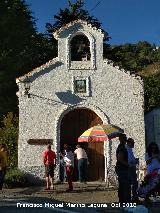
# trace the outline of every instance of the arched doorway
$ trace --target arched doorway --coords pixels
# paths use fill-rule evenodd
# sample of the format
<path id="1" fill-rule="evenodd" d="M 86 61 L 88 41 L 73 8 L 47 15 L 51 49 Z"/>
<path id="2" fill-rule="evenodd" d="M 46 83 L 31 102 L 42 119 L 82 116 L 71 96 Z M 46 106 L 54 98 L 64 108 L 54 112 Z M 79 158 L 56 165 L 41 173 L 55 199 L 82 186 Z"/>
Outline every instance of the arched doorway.
<path id="1" fill-rule="evenodd" d="M 102 124 L 103 123 L 101 119 L 97 114 L 92 111 L 88 109 L 75 109 L 65 114 L 61 122 L 60 133 L 60 146 L 62 150 L 65 143 L 71 145 L 74 150 L 77 143 L 77 141 L 78 137 L 86 130 L 91 127 L 98 124 Z M 104 161 L 104 142 L 99 142 L 93 143 L 95 142 L 91 142 L 87 143 L 81 143 L 85 150 L 86 150 L 88 157 L 90 163 L 88 167 L 88 181 L 104 180 L 104 174 L 105 170 Z M 77 170 L 75 173 L 75 180 L 77 180 L 77 174 L 76 176 Z"/>

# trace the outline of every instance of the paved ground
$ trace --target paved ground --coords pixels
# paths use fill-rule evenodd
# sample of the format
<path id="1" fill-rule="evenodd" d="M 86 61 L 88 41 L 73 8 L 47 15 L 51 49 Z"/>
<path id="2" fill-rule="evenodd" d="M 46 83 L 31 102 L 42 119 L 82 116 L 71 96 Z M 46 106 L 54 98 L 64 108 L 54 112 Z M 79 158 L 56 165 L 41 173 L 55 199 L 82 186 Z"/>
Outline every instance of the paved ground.
<path id="1" fill-rule="evenodd" d="M 66 213 L 79 213 L 83 212 L 88 213 L 120 213 L 125 211 L 119 209 L 116 205 L 118 201 L 117 195 L 117 191 L 111 188 L 107 188 L 104 183 L 99 183 L 93 182 L 95 183 L 82 184 L 74 183 L 74 191 L 71 193 L 64 192 L 67 188 L 67 184 L 63 184 L 55 185 L 55 189 L 50 191 L 44 191 L 44 187 L 32 187 L 24 188 L 8 189 L 4 189 L 0 194 L 0 213 L 32 213 L 43 213 L 43 212 L 47 213 L 56 212 L 61 213 L 59 212 Z M 156 203 L 154 208 L 150 209 L 150 213 L 160 213 L 160 204 Z"/>

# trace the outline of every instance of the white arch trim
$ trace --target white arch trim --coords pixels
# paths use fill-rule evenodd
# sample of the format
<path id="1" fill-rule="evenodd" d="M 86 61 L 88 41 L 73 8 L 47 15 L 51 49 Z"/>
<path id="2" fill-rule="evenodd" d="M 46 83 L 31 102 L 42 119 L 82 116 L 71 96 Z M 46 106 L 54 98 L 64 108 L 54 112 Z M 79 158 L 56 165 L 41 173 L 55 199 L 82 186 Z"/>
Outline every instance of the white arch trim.
<path id="1" fill-rule="evenodd" d="M 61 110 L 56 119 L 56 128 L 55 126 L 56 131 L 55 138 L 56 143 L 55 144 L 55 148 L 57 151 L 57 153 L 59 153 L 60 147 L 60 129 L 62 120 L 65 115 L 75 109 L 88 109 L 94 112 L 101 118 L 102 122 L 108 124 L 109 122 L 109 120 L 106 114 L 98 107 L 94 105 L 90 104 L 77 104 L 79 105 L 69 106 L 64 106 L 63 110 Z M 105 167 L 105 183 L 107 179 L 107 170 L 108 166 L 107 165 L 107 158 L 109 162 L 109 155 L 105 153 L 106 146 L 106 142 L 104 142 L 104 151 Z M 108 142 L 107 144 L 109 144 Z M 57 160 L 59 161 L 59 159 Z M 59 162 L 57 163 L 59 164 Z M 107 146 L 108 148 L 108 145 Z M 107 152 L 108 154 L 108 151 Z"/>

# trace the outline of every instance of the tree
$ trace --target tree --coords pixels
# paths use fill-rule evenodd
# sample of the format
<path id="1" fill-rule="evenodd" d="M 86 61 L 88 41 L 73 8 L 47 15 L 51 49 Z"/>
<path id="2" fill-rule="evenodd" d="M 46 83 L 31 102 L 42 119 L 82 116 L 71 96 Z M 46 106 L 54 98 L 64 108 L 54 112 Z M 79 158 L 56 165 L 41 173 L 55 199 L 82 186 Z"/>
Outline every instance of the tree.
<path id="1" fill-rule="evenodd" d="M 106 54 L 104 56 L 111 60 L 116 64 L 114 65 L 118 65 L 121 67 L 134 73 L 141 71 L 145 67 L 148 65 L 158 61 L 159 60 L 160 60 L 159 54 L 160 54 L 156 48 L 155 45 L 150 44 L 149 42 L 144 41 L 140 41 L 136 44 L 132 44 L 116 45 L 110 48 L 112 49 L 103 52 Z"/>
<path id="2" fill-rule="evenodd" d="M 90 15 L 88 11 L 83 9 L 83 8 L 85 4 L 83 0 L 77 0 L 76 3 L 72 3 L 70 2 L 72 1 L 68 0 L 68 7 L 63 9 L 60 9 L 59 13 L 56 15 L 54 15 L 54 17 L 56 21 L 54 24 L 47 23 L 46 26 L 46 33 L 49 38 L 51 38 L 53 37 L 52 33 L 56 30 L 69 23 L 76 20 L 80 19 L 86 21 L 92 25 L 94 27 L 101 29 L 101 24 L 98 20 L 98 19 L 93 16 Z M 105 41 L 107 41 L 111 38 L 108 35 L 108 33 L 102 29 L 105 35 Z"/>
<path id="3" fill-rule="evenodd" d="M 16 94 L 17 87 L 15 81 L 16 77 L 20 76 L 30 71 L 34 68 L 46 62 L 57 55 L 57 46 L 52 41 L 52 43 L 42 34 L 37 33 L 35 22 L 36 22 L 32 15 L 32 13 L 29 8 L 26 4 L 24 0 L 1 0 L 0 3 L 0 52 L 0 115 L 0 121 L 3 115 L 10 111 L 16 112 L 18 111 L 17 106 L 18 106 Z"/>
<path id="4" fill-rule="evenodd" d="M 145 111 L 148 111 L 156 107 L 160 107 L 160 73 L 158 73 L 158 74 L 147 77 L 144 78 L 144 90 L 145 106 Z"/>
<path id="5" fill-rule="evenodd" d="M 16 110 L 16 100 L 15 93 L 16 89 L 15 78 L 19 71 L 23 68 L 21 60 L 21 55 L 22 58 L 29 41 L 35 33 L 35 21 L 31 15 L 30 11 L 27 8 L 24 1 L 16 0 L 12 0 L 8 1 L 2 0 L 0 2 L 0 32 L 0 102 L 1 100 L 0 109 L 0 117 L 10 109 L 14 111 Z"/>

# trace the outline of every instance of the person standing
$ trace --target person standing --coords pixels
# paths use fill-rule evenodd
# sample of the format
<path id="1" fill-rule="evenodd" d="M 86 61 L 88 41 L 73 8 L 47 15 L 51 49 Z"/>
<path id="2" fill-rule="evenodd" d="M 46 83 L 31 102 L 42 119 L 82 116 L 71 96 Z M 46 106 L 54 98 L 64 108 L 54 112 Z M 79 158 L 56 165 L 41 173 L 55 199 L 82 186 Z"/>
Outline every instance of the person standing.
<path id="1" fill-rule="evenodd" d="M 118 189 L 118 193 L 119 201 L 121 205 L 121 207 L 123 203 L 127 203 L 131 202 L 131 188 L 130 184 L 128 168 L 129 168 L 128 159 L 128 154 L 127 150 L 125 146 L 127 139 L 126 135 L 124 134 L 120 134 L 119 137 L 120 144 L 118 146 L 116 152 L 116 156 L 117 160 L 115 170 L 118 177 L 119 186 Z"/>
<path id="2" fill-rule="evenodd" d="M 74 163 L 74 155 L 70 147 L 66 144 L 64 145 L 65 153 L 64 160 L 65 164 L 66 174 L 69 188 L 65 191 L 69 192 L 73 190 L 73 186 L 72 181 L 73 177 Z"/>
<path id="3" fill-rule="evenodd" d="M 50 190 L 51 187 L 53 189 L 54 174 L 54 170 L 56 163 L 56 156 L 55 152 L 51 150 L 51 145 L 49 144 L 48 143 L 47 148 L 43 153 L 43 160 L 45 167 L 46 184 L 46 190 Z"/>
<path id="4" fill-rule="evenodd" d="M 87 155 L 84 149 L 78 144 L 76 147 L 76 150 L 73 152 L 76 154 L 78 162 L 78 167 L 79 181 L 82 182 L 86 183 L 87 177 L 86 172 L 87 174 L 87 169 L 88 159 Z"/>
<path id="5" fill-rule="evenodd" d="M 150 173 L 156 169 L 159 169 L 160 167 L 160 150 L 158 146 L 155 142 L 153 142 L 149 144 L 146 151 L 145 158 L 147 169 L 147 173 Z"/>
<path id="6" fill-rule="evenodd" d="M 136 171 L 136 166 L 139 162 L 137 157 L 136 159 L 133 153 L 134 143 L 135 143 L 133 139 L 132 138 L 128 138 L 126 146 L 128 153 L 128 157 L 129 171 L 128 169 L 129 173 L 129 176 L 131 185 L 132 197 L 132 202 L 137 202 L 138 200 L 137 190 L 138 188 L 137 174 Z"/>
<path id="7" fill-rule="evenodd" d="M 150 142 L 148 146 L 145 154 L 146 167 L 147 171 L 147 175 L 145 177 L 146 182 L 151 176 L 152 178 L 152 180 L 150 184 L 153 184 L 154 180 L 152 176 L 152 174 L 153 174 L 160 169 L 160 151 L 159 146 L 154 142 Z M 145 199 L 145 203 L 148 204 L 150 201 L 150 193 L 149 191 L 146 195 Z M 155 201 L 157 200 L 156 197 L 156 192 L 154 192 L 152 193 L 153 197 L 154 202 Z"/>
<path id="8" fill-rule="evenodd" d="M 62 150 L 59 152 L 60 162 L 60 181 L 63 182 L 64 182 L 65 178 L 65 167 L 64 158 L 64 154 Z"/>
<path id="9" fill-rule="evenodd" d="M 8 162 L 7 164 L 8 158 L 8 152 L 7 148 L 5 144 L 1 144 L 0 147 L 0 189 L 1 191 L 3 186 L 5 175 L 6 175 L 7 167 Z"/>

